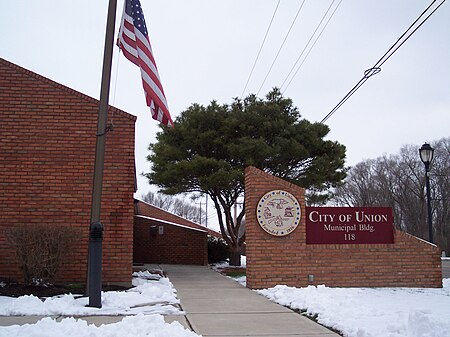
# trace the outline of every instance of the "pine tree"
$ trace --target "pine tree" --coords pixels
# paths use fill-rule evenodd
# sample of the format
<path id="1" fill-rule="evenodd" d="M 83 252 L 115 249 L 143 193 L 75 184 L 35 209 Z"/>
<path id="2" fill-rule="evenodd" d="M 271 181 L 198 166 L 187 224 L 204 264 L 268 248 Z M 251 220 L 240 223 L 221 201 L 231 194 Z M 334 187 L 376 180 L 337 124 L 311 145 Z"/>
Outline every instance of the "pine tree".
<path id="1" fill-rule="evenodd" d="M 231 209 L 244 192 L 244 169 L 248 166 L 254 166 L 267 172 L 313 191 L 315 198 L 324 200 L 328 197 L 326 190 L 340 183 L 345 177 L 344 163 L 345 155 L 345 147 L 339 143 L 323 139 L 329 132 L 328 126 L 318 123 L 313 123 L 301 118 L 300 114 L 291 99 L 283 97 L 279 90 L 275 88 L 262 100 L 251 94 L 243 100 L 235 99 L 231 105 L 220 105 L 214 100 L 206 107 L 194 103 L 176 119 L 174 128 L 163 127 L 157 136 L 157 142 L 148 146 L 151 153 L 147 158 L 152 164 L 152 171 L 146 174 L 150 183 L 159 186 L 165 194 L 193 192 L 208 193 L 215 206 L 221 231 L 230 248 L 230 264 L 239 265 L 239 253 L 246 236 L 240 228 L 245 212 L 244 207 L 235 220 Z"/>

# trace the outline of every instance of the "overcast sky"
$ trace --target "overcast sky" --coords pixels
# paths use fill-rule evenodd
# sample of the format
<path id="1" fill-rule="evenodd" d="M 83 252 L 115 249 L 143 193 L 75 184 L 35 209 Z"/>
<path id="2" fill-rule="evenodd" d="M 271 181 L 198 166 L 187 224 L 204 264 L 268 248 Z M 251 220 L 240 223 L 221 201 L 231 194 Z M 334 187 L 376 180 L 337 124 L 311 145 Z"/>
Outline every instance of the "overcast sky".
<path id="1" fill-rule="evenodd" d="M 230 103 L 233 97 L 240 97 L 274 11 L 279 0 L 141 0 L 157 65 L 173 120 L 192 103 L 208 104 L 213 98 L 221 103 Z M 327 122 L 331 129 L 329 138 L 347 146 L 347 165 L 353 165 L 362 160 L 396 152 L 405 144 L 420 144 L 450 136 L 450 3 L 445 3 L 383 66 L 381 72 L 367 81 Z M 21 66 L 95 98 L 99 96 L 108 0 L 15 0 L 0 2 L 0 56 Z M 304 118 L 314 122 L 320 121 L 362 77 L 365 70 L 372 67 L 428 5 L 432 0 L 343 0 L 321 37 L 284 94 L 292 99 Z M 138 68 L 125 59 L 115 46 L 112 74 L 110 104 L 138 117 L 136 127 L 136 160 L 138 173 L 147 172 L 151 167 L 146 161 L 148 143 L 154 142 L 158 124 L 151 118 L 146 106 Z M 273 87 L 282 84 L 332 0 L 306 0 L 273 68 L 259 94 L 263 96 Z M 258 62 L 245 94 L 257 93 L 302 2 L 282 0 Z M 138 195 L 154 189 L 149 186 L 144 178 L 140 177 Z M 116 31 L 117 33 L 124 0 L 118 0 Z"/>

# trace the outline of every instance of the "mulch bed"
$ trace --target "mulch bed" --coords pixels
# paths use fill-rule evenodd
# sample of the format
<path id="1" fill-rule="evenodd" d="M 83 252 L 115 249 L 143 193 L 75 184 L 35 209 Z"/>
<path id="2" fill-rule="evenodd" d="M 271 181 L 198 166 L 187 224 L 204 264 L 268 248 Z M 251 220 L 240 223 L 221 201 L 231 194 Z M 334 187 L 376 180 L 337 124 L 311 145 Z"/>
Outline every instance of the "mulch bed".
<path id="1" fill-rule="evenodd" d="M 18 297 L 26 295 L 33 295 L 40 298 L 49 297 L 70 293 L 75 294 L 85 294 L 85 286 L 79 284 L 57 285 L 27 285 L 21 284 L 9 279 L 4 279 L 0 278 L 0 296 Z M 104 291 L 114 291 L 125 290 L 129 288 L 118 286 L 105 286 L 101 288 Z"/>
<path id="2" fill-rule="evenodd" d="M 244 273 L 246 272 L 246 268 L 244 267 L 225 267 L 223 268 L 216 268 L 219 272 L 224 274 L 231 273 L 240 273 L 240 272 Z"/>

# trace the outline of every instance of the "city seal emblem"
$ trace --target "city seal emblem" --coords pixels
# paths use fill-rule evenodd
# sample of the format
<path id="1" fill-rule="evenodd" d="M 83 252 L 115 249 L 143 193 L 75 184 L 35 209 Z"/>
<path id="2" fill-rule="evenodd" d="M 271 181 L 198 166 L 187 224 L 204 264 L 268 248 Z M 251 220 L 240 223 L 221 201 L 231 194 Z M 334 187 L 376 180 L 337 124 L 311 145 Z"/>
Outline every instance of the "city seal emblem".
<path id="1" fill-rule="evenodd" d="M 265 194 L 260 200 L 257 205 L 257 220 L 262 229 L 268 233 L 275 236 L 285 236 L 293 232 L 297 227 L 300 222 L 301 216 L 301 208 L 299 203 L 295 197 L 291 193 L 281 190 L 274 190 Z"/>

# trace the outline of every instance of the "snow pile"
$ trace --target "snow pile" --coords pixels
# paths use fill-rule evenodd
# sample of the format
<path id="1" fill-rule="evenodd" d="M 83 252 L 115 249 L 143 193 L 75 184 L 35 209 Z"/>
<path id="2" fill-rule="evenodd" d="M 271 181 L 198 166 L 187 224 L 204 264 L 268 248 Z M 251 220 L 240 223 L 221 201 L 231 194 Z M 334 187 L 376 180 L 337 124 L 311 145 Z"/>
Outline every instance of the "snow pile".
<path id="1" fill-rule="evenodd" d="M 21 336 L 34 337 L 62 337 L 102 337 L 106 336 L 111 337 L 121 337 L 125 336 L 142 337 L 199 337 L 197 334 L 185 329 L 177 321 L 170 324 L 166 323 L 161 315 L 154 315 L 146 316 L 139 314 L 140 315 L 124 317 L 121 322 L 103 325 L 98 327 L 93 324 L 89 324 L 85 321 L 72 318 L 66 318 L 59 322 L 50 318 L 46 318 L 42 319 L 35 324 L 16 325 L 5 327 L 0 327 L 0 337 L 17 337 Z"/>
<path id="2" fill-rule="evenodd" d="M 48 298 L 43 301 L 37 297 L 30 295 L 23 296 L 15 298 L 0 296 L 0 315 L 4 316 L 21 315 L 62 315 L 66 316 L 77 315 L 135 315 L 140 313 L 149 314 L 184 314 L 178 307 L 179 301 L 176 296 L 176 291 L 169 279 L 155 274 L 151 274 L 147 272 L 141 272 L 141 274 L 134 274 L 133 283 L 134 287 L 126 291 L 114 291 L 102 292 L 102 308 L 85 307 L 88 303 L 88 298 L 68 294 Z"/>
<path id="3" fill-rule="evenodd" d="M 294 309 L 305 310 L 308 315 L 316 315 L 319 323 L 343 332 L 344 336 L 353 337 L 441 337 L 450 336 L 450 279 L 444 279 L 443 289 L 399 288 L 331 288 L 324 286 L 309 286 L 305 288 L 296 288 L 279 285 L 273 288 L 258 291 L 259 293 L 280 304 Z"/>
<path id="4" fill-rule="evenodd" d="M 238 266 L 230 266 L 228 261 L 223 262 L 212 265 L 211 266 L 213 270 L 220 272 L 225 269 L 232 267 L 234 269 L 245 269 L 246 267 L 246 256 L 242 255 L 241 256 L 241 266 L 237 267 Z M 246 287 L 246 276 L 227 276 L 230 278 L 239 283 L 245 287 Z"/>
<path id="5" fill-rule="evenodd" d="M 217 271 L 223 269 L 232 267 L 233 268 L 246 268 L 246 257 L 245 255 L 241 255 L 241 266 L 230 266 L 228 261 L 229 260 L 218 263 L 216 263 L 211 265 L 212 269 Z"/>
<path id="6" fill-rule="evenodd" d="M 132 275 L 137 278 L 149 280 L 159 280 L 164 276 L 161 276 L 163 272 L 160 270 L 152 270 L 153 272 L 147 271 L 149 270 L 145 270 L 143 271 L 138 271 L 133 273 Z"/>
<path id="7" fill-rule="evenodd" d="M 229 277 L 231 278 L 235 281 L 242 285 L 242 286 L 246 287 L 246 276 L 240 276 L 236 277 Z"/>

